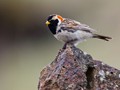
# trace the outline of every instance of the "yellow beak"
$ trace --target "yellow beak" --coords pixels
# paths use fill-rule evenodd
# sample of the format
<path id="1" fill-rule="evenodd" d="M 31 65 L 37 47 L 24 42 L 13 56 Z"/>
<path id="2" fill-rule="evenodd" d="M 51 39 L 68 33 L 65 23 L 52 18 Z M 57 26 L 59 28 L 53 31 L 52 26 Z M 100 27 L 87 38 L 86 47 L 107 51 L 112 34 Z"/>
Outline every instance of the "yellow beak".
<path id="1" fill-rule="evenodd" d="M 46 22 L 47 27 L 50 23 L 49 21 L 46 21 Z"/>

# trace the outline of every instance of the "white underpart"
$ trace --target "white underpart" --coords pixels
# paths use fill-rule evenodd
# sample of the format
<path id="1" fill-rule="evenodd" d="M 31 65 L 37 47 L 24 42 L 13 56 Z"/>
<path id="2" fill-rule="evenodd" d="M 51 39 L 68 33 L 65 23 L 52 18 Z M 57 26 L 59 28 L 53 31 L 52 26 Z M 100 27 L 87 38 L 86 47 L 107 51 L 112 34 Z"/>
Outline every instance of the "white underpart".
<path id="1" fill-rule="evenodd" d="M 73 40 L 73 41 L 77 39 L 77 41 L 73 42 L 75 45 L 87 39 L 92 37 L 92 33 L 87 32 L 78 30 L 77 31 L 73 33 L 74 32 L 69 32 L 66 30 L 64 31 L 62 31 L 58 33 L 55 35 L 54 34 L 55 38 L 56 38 L 61 41 L 64 42 L 68 42 L 72 40 Z"/>

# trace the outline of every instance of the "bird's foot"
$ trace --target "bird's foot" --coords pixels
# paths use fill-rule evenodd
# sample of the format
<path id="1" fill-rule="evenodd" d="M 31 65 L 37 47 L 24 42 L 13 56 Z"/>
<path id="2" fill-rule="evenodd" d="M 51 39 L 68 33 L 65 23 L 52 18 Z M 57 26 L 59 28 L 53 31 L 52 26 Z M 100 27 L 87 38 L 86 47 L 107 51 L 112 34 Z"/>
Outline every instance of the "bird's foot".
<path id="1" fill-rule="evenodd" d="M 66 42 L 63 47 L 62 49 L 66 49 L 68 47 L 73 47 L 74 45 L 74 44 L 70 42 Z"/>

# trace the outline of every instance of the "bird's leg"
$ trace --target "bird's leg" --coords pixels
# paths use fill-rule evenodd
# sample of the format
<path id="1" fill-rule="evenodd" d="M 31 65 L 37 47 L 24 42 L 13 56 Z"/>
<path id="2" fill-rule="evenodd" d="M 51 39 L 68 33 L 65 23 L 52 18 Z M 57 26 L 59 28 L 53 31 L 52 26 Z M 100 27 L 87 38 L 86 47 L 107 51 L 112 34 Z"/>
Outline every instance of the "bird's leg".
<path id="1" fill-rule="evenodd" d="M 73 40 L 66 42 L 63 47 L 62 49 L 66 49 L 67 45 L 70 47 L 73 47 L 74 45 Z"/>
<path id="2" fill-rule="evenodd" d="M 63 47 L 62 49 L 66 49 L 67 43 L 68 42 L 66 42 Z"/>

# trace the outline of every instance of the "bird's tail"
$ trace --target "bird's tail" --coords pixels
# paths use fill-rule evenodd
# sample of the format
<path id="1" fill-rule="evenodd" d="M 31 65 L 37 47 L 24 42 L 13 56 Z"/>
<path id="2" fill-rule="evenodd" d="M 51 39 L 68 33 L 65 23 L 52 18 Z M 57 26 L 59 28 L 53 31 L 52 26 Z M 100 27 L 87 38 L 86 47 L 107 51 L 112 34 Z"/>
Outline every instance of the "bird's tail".
<path id="1" fill-rule="evenodd" d="M 113 38 L 110 37 L 101 35 L 95 34 L 94 33 L 93 38 L 103 39 L 101 40 L 110 41 L 108 40 Z"/>

